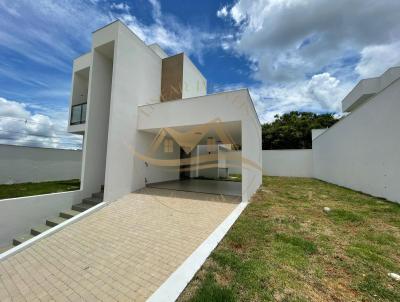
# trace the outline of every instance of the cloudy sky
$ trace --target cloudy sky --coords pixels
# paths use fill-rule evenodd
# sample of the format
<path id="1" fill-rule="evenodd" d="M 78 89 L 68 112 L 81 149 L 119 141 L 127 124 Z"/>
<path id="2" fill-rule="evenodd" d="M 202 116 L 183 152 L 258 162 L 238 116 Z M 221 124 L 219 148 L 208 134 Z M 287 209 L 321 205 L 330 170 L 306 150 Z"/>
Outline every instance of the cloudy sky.
<path id="1" fill-rule="evenodd" d="M 0 0 L 0 143 L 8 143 L 52 147 L 73 148 L 80 147 L 80 137 L 68 135 L 66 130 L 71 80 L 72 59 L 90 50 L 91 32 L 118 18 L 124 22 L 147 43 L 157 43 L 170 54 L 186 52 L 207 78 L 209 93 L 229 89 L 249 87 L 262 122 L 271 121 L 275 115 L 293 110 L 304 111 L 340 113 L 340 101 L 361 78 L 377 76 L 391 66 L 400 64 L 400 0 L 261 0 L 210 1 L 154 0 L 109 1 L 101 0 Z"/>

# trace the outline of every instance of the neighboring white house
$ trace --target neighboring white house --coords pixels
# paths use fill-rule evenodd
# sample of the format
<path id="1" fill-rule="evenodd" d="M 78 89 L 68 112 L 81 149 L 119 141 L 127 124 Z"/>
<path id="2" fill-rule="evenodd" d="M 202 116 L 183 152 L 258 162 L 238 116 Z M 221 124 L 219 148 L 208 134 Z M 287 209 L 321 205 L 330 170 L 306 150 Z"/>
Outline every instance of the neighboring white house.
<path id="1" fill-rule="evenodd" d="M 379 77 L 361 80 L 347 96 L 342 100 L 342 111 L 348 113 L 329 129 L 316 129 L 312 131 L 312 150 L 263 150 L 263 174 L 277 176 L 313 177 L 328 182 L 400 203 L 400 67 L 391 67 Z"/>
<path id="2" fill-rule="evenodd" d="M 84 135 L 81 187 L 84 198 L 97 191 L 104 184 L 104 201 L 112 201 L 152 183 L 184 179 L 199 175 L 199 169 L 215 169 L 226 175 L 226 153 L 223 160 L 219 156 L 222 144 L 232 149 L 241 147 L 241 156 L 237 156 L 233 151 L 229 162 L 242 173 L 242 200 L 246 202 L 262 183 L 261 159 L 261 127 L 249 93 L 246 89 L 207 95 L 207 81 L 197 68 L 184 53 L 169 56 L 157 45 L 147 45 L 119 20 L 93 32 L 92 51 L 74 60 L 70 109 L 69 132 Z M 198 154 L 204 144 L 215 149 L 203 154 Z"/>

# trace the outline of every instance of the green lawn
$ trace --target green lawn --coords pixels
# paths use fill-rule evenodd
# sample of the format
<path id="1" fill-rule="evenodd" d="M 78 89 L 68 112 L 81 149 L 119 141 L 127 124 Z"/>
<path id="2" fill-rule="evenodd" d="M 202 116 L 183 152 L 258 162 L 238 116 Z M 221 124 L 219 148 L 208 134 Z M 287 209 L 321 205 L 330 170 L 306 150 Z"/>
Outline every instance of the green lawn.
<path id="1" fill-rule="evenodd" d="M 80 187 L 80 179 L 75 179 L 73 180 L 59 181 L 55 181 L 35 183 L 25 183 L 6 185 L 0 185 L 0 199 L 13 198 L 17 197 L 37 195 L 44 194 L 60 192 L 78 190 Z"/>
<path id="2" fill-rule="evenodd" d="M 184 291 L 178 301 L 400 301 L 400 283 L 389 278 L 387 273 L 394 272 L 400 274 L 400 206 L 350 190 L 316 180 L 300 178 L 264 177 L 263 186 L 222 241 Z M 333 210 L 328 214 L 322 211 L 325 205 Z"/>

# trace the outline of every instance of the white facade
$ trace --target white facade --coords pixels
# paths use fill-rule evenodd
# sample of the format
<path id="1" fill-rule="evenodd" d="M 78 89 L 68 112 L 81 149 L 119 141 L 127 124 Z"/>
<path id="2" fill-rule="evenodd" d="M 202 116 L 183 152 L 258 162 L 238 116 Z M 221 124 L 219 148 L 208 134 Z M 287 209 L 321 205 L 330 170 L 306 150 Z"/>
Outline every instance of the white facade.
<path id="1" fill-rule="evenodd" d="M 171 70 L 183 74 L 173 79 L 181 79 L 182 99 L 161 102 L 161 86 L 169 80 L 162 81 L 162 72 L 163 60 L 169 57 L 158 45 L 146 45 L 119 20 L 93 33 L 92 49 L 90 53 L 78 58 L 74 62 L 71 98 L 71 115 L 69 132 L 84 134 L 84 142 L 82 172 L 82 188 L 84 196 L 89 196 L 104 184 L 104 201 L 113 201 L 150 183 L 180 179 L 182 172 L 182 165 L 186 160 L 180 149 L 185 142 L 185 138 L 179 143 L 174 136 L 174 132 L 187 138 L 187 134 L 180 133 L 203 125 L 207 127 L 218 119 L 218 127 L 222 126 L 242 149 L 243 160 L 238 160 L 243 168 L 243 200 L 247 201 L 261 183 L 261 127 L 249 94 L 247 90 L 242 90 L 212 95 L 207 95 L 207 81 L 187 56 L 183 55 L 182 70 Z M 164 128 L 170 128 L 165 138 L 171 141 L 171 150 L 164 151 L 164 141 L 160 140 L 159 150 L 150 150 Z M 203 136 L 217 138 L 222 134 L 211 127 Z M 86 97 L 87 103 L 84 108 L 79 105 Z M 188 156 L 194 156 L 192 151 Z"/>
<path id="2" fill-rule="evenodd" d="M 400 79 L 399 67 L 390 69 L 380 77 L 372 80 L 376 87 L 373 89 L 364 87 L 369 80 L 360 82 L 350 94 L 343 101 L 343 111 L 353 110 L 349 115 L 343 118 L 337 123 L 313 140 L 313 161 L 314 177 L 332 183 L 393 201 L 400 202 Z M 366 88 L 369 92 L 359 92 Z M 365 99 L 367 93 L 369 98 Z M 355 97 L 356 94 L 361 100 Z"/>
<path id="3" fill-rule="evenodd" d="M 197 68 L 186 55 L 184 55 L 183 64 L 183 74 L 182 97 L 183 99 L 193 97 L 205 95 L 207 94 L 207 81 Z"/>

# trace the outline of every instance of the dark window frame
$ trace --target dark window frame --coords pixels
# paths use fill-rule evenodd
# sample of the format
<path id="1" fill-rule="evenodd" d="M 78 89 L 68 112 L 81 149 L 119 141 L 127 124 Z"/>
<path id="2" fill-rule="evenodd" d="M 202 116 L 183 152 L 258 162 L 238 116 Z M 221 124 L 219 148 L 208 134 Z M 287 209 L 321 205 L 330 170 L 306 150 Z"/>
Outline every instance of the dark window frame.
<path id="1" fill-rule="evenodd" d="M 74 105 L 71 108 L 70 125 L 74 125 L 85 124 L 86 122 L 87 103 L 87 102 L 83 103 L 82 103 Z M 79 117 L 76 122 L 73 122 L 74 112 L 74 108 L 79 107 L 80 107 L 79 116 Z M 83 114 L 84 108 L 85 106 L 85 114 Z"/>

